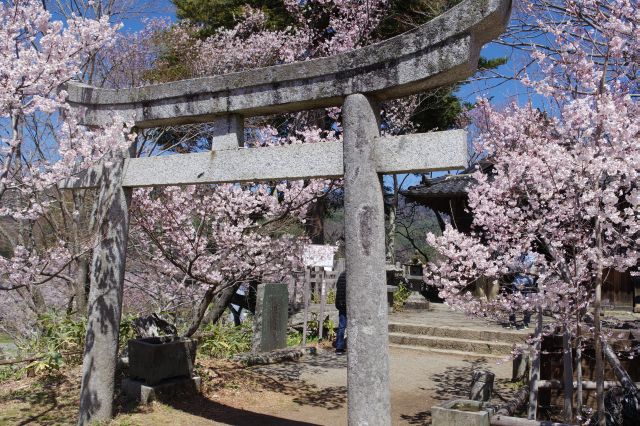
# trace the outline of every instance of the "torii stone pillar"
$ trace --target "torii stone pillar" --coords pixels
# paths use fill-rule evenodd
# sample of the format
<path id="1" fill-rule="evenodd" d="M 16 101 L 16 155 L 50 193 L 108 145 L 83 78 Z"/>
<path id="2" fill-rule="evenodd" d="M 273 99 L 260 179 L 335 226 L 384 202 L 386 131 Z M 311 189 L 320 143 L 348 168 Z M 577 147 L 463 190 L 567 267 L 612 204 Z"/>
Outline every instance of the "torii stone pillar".
<path id="1" fill-rule="evenodd" d="M 347 97 L 343 107 L 343 122 L 344 134 L 343 145 L 345 197 L 344 201 L 346 254 L 348 333 L 349 338 L 347 355 L 348 425 L 391 425 L 390 406 L 389 373 L 388 369 L 387 292 L 385 266 L 385 219 L 381 179 L 376 170 L 374 142 L 380 135 L 380 111 L 376 104 L 363 95 L 355 94 Z"/>
<path id="2" fill-rule="evenodd" d="M 131 200 L 132 189 L 122 186 L 125 162 L 121 155 L 109 159 L 110 166 L 102 165 L 98 180 L 101 189 L 96 204 L 96 212 L 98 233 L 92 259 L 88 308 L 88 318 L 85 348 L 83 359 L 83 378 L 81 384 L 80 415 L 78 423 L 82 425 L 90 423 L 92 419 L 111 419 L 113 408 L 113 399 L 104 400 L 98 395 L 113 394 L 116 367 L 117 363 L 119 327 L 121 318 L 123 289 L 126 261 L 126 253 L 129 225 L 129 207 Z"/>

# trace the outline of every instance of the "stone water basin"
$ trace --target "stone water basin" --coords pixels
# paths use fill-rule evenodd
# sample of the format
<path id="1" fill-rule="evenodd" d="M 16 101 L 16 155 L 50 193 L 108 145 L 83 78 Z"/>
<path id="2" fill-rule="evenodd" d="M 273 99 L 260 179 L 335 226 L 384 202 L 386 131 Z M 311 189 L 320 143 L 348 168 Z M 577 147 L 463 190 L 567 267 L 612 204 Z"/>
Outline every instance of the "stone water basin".
<path id="1" fill-rule="evenodd" d="M 191 378 L 196 356 L 197 340 L 175 336 L 163 336 L 130 340 L 128 344 L 129 360 L 129 377 L 144 380 L 147 385 L 155 385 L 167 379 L 182 377 Z"/>

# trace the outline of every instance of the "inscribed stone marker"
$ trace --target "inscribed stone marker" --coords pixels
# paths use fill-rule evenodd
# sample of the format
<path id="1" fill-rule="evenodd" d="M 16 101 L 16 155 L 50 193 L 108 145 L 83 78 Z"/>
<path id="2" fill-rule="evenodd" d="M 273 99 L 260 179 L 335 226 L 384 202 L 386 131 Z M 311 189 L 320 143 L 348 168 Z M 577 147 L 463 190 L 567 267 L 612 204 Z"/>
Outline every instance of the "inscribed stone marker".
<path id="1" fill-rule="evenodd" d="M 254 331 L 252 348 L 253 352 L 266 352 L 286 347 L 286 335 L 288 323 L 288 290 L 286 284 L 259 284 L 257 292 L 257 299 L 254 322 Z"/>

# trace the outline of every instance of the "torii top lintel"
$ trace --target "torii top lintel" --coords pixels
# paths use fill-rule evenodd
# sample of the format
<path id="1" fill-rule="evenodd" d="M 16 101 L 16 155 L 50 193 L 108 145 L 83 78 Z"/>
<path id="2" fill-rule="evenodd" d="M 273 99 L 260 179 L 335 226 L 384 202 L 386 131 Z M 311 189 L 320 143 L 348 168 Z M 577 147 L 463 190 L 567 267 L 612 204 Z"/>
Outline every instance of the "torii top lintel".
<path id="1" fill-rule="evenodd" d="M 504 31 L 510 15 L 511 0 L 463 0 L 460 4 L 418 28 L 385 41 L 346 53 L 324 58 L 227 74 L 119 90 L 101 89 L 73 82 L 67 85 L 69 104 L 86 108 L 85 124 L 98 126 L 111 122 L 113 111 L 140 128 L 213 121 L 216 116 L 228 114 L 248 116 L 264 115 L 341 105 L 346 96 L 356 93 L 372 96 L 380 100 L 397 98 L 463 80 L 475 72 L 482 45 L 497 37 Z"/>

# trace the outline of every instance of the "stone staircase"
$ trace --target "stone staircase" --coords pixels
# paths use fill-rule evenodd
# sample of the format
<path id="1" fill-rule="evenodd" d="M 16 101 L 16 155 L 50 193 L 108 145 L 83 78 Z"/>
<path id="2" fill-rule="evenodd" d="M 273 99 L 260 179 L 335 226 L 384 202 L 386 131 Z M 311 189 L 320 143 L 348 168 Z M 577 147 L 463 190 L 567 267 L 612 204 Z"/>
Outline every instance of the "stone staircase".
<path id="1" fill-rule="evenodd" d="M 514 344 L 524 343 L 529 333 L 525 330 L 515 330 L 503 329 L 497 325 L 467 318 L 463 315 L 446 310 L 440 309 L 422 314 L 404 314 L 399 317 L 394 315 L 389 318 L 389 337 L 390 347 L 397 347 L 406 349 L 480 357 L 503 358 L 511 354 Z"/>

